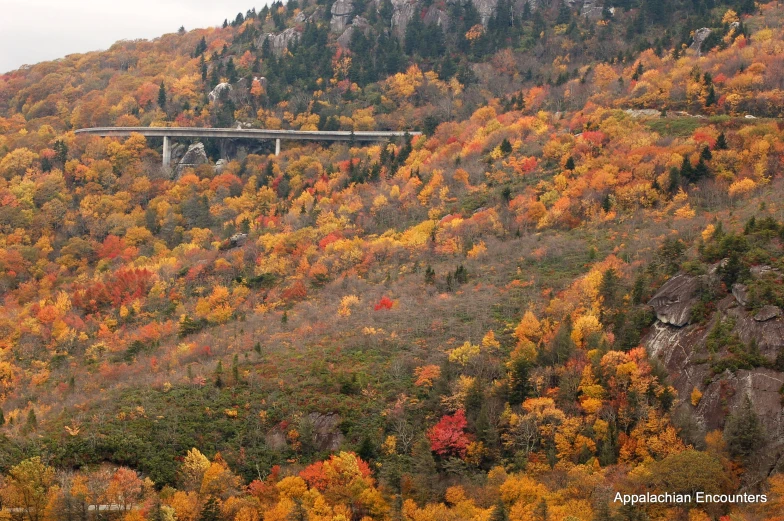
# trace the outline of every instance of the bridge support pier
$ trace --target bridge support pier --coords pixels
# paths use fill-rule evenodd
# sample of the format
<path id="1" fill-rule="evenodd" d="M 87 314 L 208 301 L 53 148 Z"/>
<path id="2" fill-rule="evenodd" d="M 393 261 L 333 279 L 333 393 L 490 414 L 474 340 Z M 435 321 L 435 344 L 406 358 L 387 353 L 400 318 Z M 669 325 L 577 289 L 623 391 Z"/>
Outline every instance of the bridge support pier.
<path id="1" fill-rule="evenodd" d="M 281 140 L 280 138 L 276 138 L 275 143 L 275 156 L 279 156 L 280 155 L 281 145 Z"/>
<path id="2" fill-rule="evenodd" d="M 164 167 L 169 166 L 171 159 L 171 153 L 170 138 L 167 136 L 163 136 L 163 158 L 162 162 Z"/>

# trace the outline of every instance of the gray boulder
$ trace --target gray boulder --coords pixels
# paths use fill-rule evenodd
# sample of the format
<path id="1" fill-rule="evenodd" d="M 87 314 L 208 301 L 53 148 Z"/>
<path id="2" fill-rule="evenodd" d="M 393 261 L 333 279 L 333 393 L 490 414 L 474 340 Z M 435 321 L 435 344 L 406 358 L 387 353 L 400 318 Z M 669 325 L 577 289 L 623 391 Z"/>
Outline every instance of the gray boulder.
<path id="1" fill-rule="evenodd" d="M 756 322 L 766 322 L 778 318 L 782 316 L 782 311 L 779 307 L 772 305 L 767 305 L 762 307 L 759 311 L 753 318 Z"/>

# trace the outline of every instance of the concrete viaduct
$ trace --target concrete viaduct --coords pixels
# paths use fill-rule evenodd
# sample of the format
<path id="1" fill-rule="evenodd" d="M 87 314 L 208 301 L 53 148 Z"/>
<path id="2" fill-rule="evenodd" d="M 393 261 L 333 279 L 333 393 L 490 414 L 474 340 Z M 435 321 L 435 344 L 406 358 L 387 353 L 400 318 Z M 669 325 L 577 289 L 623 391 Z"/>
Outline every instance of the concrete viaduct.
<path id="1" fill-rule="evenodd" d="M 146 137 L 156 137 L 163 138 L 163 166 L 168 166 L 171 160 L 171 150 L 170 139 L 178 137 L 185 138 L 251 139 L 268 140 L 275 139 L 275 155 L 280 155 L 281 140 L 338 141 L 386 141 L 392 138 L 421 135 L 421 132 L 379 131 L 306 131 L 284 130 L 249 129 L 213 128 L 181 127 L 95 127 L 75 130 L 75 134 L 87 134 L 105 137 L 127 137 L 134 133 L 140 134 Z"/>

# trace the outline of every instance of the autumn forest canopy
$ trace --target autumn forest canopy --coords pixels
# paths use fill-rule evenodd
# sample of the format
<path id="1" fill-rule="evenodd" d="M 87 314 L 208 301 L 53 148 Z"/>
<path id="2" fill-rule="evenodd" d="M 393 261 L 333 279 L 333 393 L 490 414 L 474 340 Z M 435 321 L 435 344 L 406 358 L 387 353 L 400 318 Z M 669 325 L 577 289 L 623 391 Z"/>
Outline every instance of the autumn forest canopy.
<path id="1" fill-rule="evenodd" d="M 208 29 L 181 30 L 152 40 L 119 41 L 106 51 L 69 56 L 0 75 L 0 521 L 248 521 L 463 521 L 784 521 L 784 33 L 784 4 L 746 0 L 586 0 L 292 0 L 252 8 Z M 74 133 L 76 129 L 102 126 L 421 131 L 389 142 L 284 142 L 280 156 L 269 141 L 175 139 L 171 165 L 162 165 L 162 140 L 135 134 L 121 140 Z M 612 499 L 621 494 L 765 494 L 766 503 L 652 504 L 624 505 Z"/>

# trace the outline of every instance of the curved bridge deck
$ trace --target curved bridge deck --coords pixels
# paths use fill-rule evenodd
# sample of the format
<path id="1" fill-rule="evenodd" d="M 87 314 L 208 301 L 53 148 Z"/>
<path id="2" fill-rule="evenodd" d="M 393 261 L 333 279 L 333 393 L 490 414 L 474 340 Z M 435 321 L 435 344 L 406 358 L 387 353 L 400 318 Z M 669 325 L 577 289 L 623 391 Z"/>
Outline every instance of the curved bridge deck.
<path id="1" fill-rule="evenodd" d="M 281 140 L 340 141 L 384 141 L 395 138 L 420 135 L 422 132 L 380 131 L 306 131 L 284 130 L 253 129 L 209 128 L 185 127 L 94 127 L 75 130 L 75 134 L 87 134 L 105 137 L 126 137 L 136 133 L 149 137 L 163 137 L 163 165 L 168 165 L 171 159 L 170 138 L 182 137 L 189 138 L 248 139 L 274 139 L 276 143 L 276 155 L 280 154 L 280 146 Z"/>

